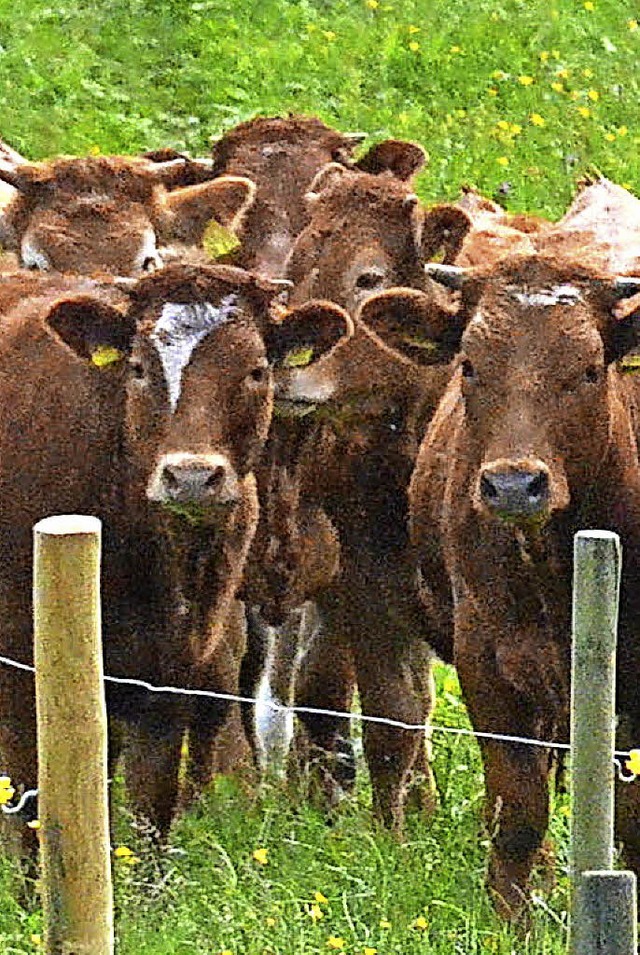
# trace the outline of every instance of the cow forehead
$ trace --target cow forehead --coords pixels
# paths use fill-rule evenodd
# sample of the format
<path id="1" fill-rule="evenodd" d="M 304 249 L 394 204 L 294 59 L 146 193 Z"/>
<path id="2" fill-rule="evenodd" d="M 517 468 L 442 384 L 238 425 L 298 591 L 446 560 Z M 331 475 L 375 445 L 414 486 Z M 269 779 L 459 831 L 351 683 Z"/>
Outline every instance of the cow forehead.
<path id="1" fill-rule="evenodd" d="M 184 370 L 190 362 L 193 352 L 206 336 L 216 329 L 231 322 L 239 314 L 238 295 L 230 292 L 216 304 L 209 302 L 165 302 L 149 337 L 158 353 L 166 380 L 172 414 L 176 409 L 182 389 L 182 379 Z"/>
<path id="2" fill-rule="evenodd" d="M 505 292 L 521 305 L 533 307 L 550 307 L 558 305 L 575 305 L 583 302 L 583 295 L 580 289 L 574 285 L 565 283 L 544 286 L 522 287 L 514 285 L 508 285 Z"/>

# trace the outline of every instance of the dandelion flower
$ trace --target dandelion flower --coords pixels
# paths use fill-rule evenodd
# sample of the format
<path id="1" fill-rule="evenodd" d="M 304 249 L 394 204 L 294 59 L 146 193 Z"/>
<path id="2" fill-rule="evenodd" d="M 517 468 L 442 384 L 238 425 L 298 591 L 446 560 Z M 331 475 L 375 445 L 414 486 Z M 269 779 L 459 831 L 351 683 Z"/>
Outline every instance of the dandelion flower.
<path id="1" fill-rule="evenodd" d="M 423 916 L 418 916 L 412 924 L 413 928 L 423 931 L 427 930 L 429 926 L 427 919 Z"/>
<path id="2" fill-rule="evenodd" d="M 362 955 L 378 955 L 378 949 L 370 947 L 364 947 Z"/>
<path id="3" fill-rule="evenodd" d="M 413 52 L 417 52 L 420 50 L 420 46 L 418 42 L 414 41 L 410 41 L 408 45 L 409 49 Z"/>
<path id="4" fill-rule="evenodd" d="M 611 132 L 608 132 L 604 134 L 604 139 L 608 142 L 613 142 L 617 139 L 616 138 L 615 134 Z"/>
<path id="5" fill-rule="evenodd" d="M 327 41 L 331 42 L 335 40 L 336 38 L 336 33 L 333 31 L 323 31 L 323 34 Z"/>
<path id="6" fill-rule="evenodd" d="M 583 5 L 585 10 L 592 12 L 595 10 L 595 5 L 593 1 L 594 0 L 585 0 L 584 4 Z"/>
<path id="7" fill-rule="evenodd" d="M 494 87 L 492 87 L 487 90 L 489 96 L 496 97 L 497 97 L 498 94 L 498 90 Z"/>
<path id="8" fill-rule="evenodd" d="M 623 137 L 627 135 L 628 131 L 628 127 L 625 125 L 618 127 L 617 132 L 618 136 Z"/>
<path id="9" fill-rule="evenodd" d="M 501 70 L 495 70 L 491 75 L 492 80 L 503 80 L 507 78 L 507 74 Z"/>
<path id="10" fill-rule="evenodd" d="M 633 32 L 637 31 L 639 26 L 639 23 L 637 19 L 629 19 L 627 22 L 627 26 L 630 31 Z"/>
<path id="11" fill-rule="evenodd" d="M 379 928 L 384 930 L 386 929 L 390 929 L 391 927 L 391 922 L 384 918 L 379 921 Z M 639 753 L 640 755 L 640 751 L 636 751 Z"/>
<path id="12" fill-rule="evenodd" d="M 560 93 L 564 92 L 564 87 L 562 83 L 556 81 L 551 83 L 551 87 L 555 92 Z"/>
<path id="13" fill-rule="evenodd" d="M 591 114 L 591 112 L 589 108 L 585 106 L 581 106 L 577 107 L 577 109 L 578 113 L 584 118 L 589 118 Z"/>
<path id="14" fill-rule="evenodd" d="M 512 124 L 510 128 L 511 136 L 515 136 L 519 135 L 522 131 L 522 126 L 518 124 Z"/>
<path id="15" fill-rule="evenodd" d="M 409 25 L 408 28 L 408 33 L 412 35 L 417 33 L 420 32 L 420 27 L 413 25 Z"/>
<path id="16" fill-rule="evenodd" d="M 276 919 L 272 917 L 267 917 L 265 920 L 265 924 L 269 927 L 274 927 L 276 924 Z"/>
<path id="17" fill-rule="evenodd" d="M 496 125 L 501 130 L 508 131 L 510 127 L 510 123 L 504 120 L 499 120 Z"/>
<path id="18" fill-rule="evenodd" d="M 593 77 L 593 72 L 590 68 L 586 68 L 582 70 L 582 75 L 583 77 L 588 79 Z"/>
<path id="19" fill-rule="evenodd" d="M 526 86 L 531 86 L 534 82 L 534 78 L 528 75 L 522 75 L 518 77 L 518 81 L 521 85 Z"/>
<path id="20" fill-rule="evenodd" d="M 600 99 L 600 95 L 598 91 L 594 89 L 590 89 L 587 94 L 588 97 L 591 101 L 596 102 Z"/>
<path id="21" fill-rule="evenodd" d="M 545 119 L 538 113 L 532 113 L 529 118 L 532 125 L 539 127 L 543 127 L 545 124 Z"/>
<path id="22" fill-rule="evenodd" d="M 268 849 L 263 847 L 254 850 L 253 855 L 253 859 L 257 862 L 262 865 L 268 864 Z"/>
<path id="23" fill-rule="evenodd" d="M 379 4 L 378 0 L 366 0 L 365 4 L 369 9 L 374 10 L 378 8 Z"/>
<path id="24" fill-rule="evenodd" d="M 345 946 L 345 941 L 342 937 L 331 936 L 327 939 L 326 946 L 333 950 L 344 950 Z"/>
<path id="25" fill-rule="evenodd" d="M 563 68 L 558 70 L 556 74 L 558 78 L 563 79 L 568 79 L 570 75 L 570 71 L 565 68 Z"/>
<path id="26" fill-rule="evenodd" d="M 314 899 L 316 903 L 321 904 L 328 904 L 328 898 L 322 893 L 317 890 L 314 894 Z"/>
<path id="27" fill-rule="evenodd" d="M 314 923 L 324 918 L 324 913 L 317 902 L 312 904 L 307 906 L 307 914 L 311 919 Z"/>
<path id="28" fill-rule="evenodd" d="M 503 167 L 507 167 L 508 166 L 510 161 L 508 157 L 504 156 L 501 156 L 496 159 L 497 164 Z"/>
<path id="29" fill-rule="evenodd" d="M 37 934 L 32 934 L 30 937 L 31 942 L 35 945 L 39 947 L 42 943 L 42 939 L 41 935 Z"/>
<path id="30" fill-rule="evenodd" d="M 541 62 L 546 63 L 549 59 L 551 54 L 547 51 L 541 51 L 539 55 L 539 58 Z"/>
<path id="31" fill-rule="evenodd" d="M 458 45 L 454 45 L 450 47 L 450 53 L 455 55 L 456 54 L 461 54 L 462 52 L 462 48 Z"/>

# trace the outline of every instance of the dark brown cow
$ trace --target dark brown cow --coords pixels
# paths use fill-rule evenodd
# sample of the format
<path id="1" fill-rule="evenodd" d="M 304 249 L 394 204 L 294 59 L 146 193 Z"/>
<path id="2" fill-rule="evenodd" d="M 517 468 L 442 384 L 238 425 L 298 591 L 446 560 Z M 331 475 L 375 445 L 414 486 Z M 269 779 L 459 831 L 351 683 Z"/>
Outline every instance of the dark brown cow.
<path id="1" fill-rule="evenodd" d="M 327 126 L 317 118 L 298 115 L 284 117 L 258 117 L 240 124 L 227 132 L 213 144 L 214 174 L 248 177 L 257 184 L 256 200 L 239 233 L 242 245 L 234 259 L 235 264 L 274 277 L 281 277 L 287 256 L 297 236 L 309 219 L 303 197 L 318 170 L 331 162 L 350 165 L 353 148 L 366 137 L 361 134 L 344 134 Z"/>
<path id="2" fill-rule="evenodd" d="M 7 309 L 0 325 L 0 376 L 3 408 L 12 410 L 0 418 L 0 546 L 3 556 L 0 572 L 1 648 L 10 658 L 31 661 L 31 529 L 34 522 L 51 513 L 91 513 L 104 521 L 103 622 L 106 672 L 116 676 L 131 676 L 165 684 L 222 689 L 223 657 L 245 639 L 236 593 L 259 514 L 253 470 L 267 435 L 272 409 L 272 370 L 290 349 L 311 343 L 319 356 L 350 328 L 348 315 L 333 305 L 317 306 L 311 324 L 305 314 L 292 313 L 285 322 L 274 320 L 272 301 L 280 287 L 231 267 L 198 268 L 173 265 L 141 280 L 125 295 L 87 281 L 55 291 L 50 278 L 43 278 L 43 291 Z M 227 708 L 223 704 L 108 686 L 109 713 L 130 725 L 126 765 L 132 803 L 165 833 L 176 804 L 181 743 L 186 726 L 191 730 L 189 780 L 196 789 L 209 778 L 213 740 Z M 18 785 L 30 787 L 36 782 L 33 684 L 30 676 L 4 667 L 0 669 L 0 746 L 2 767 Z"/>
<path id="3" fill-rule="evenodd" d="M 5 249 L 16 252 L 22 265 L 32 269 L 89 274 L 104 272 L 120 275 L 133 275 L 156 268 L 161 264 L 160 247 L 170 245 L 199 246 L 211 218 L 230 229 L 237 228 L 253 197 L 255 187 L 249 180 L 238 177 L 222 177 L 184 188 L 169 189 L 182 181 L 187 161 L 180 159 L 162 163 L 132 157 L 112 157 L 62 158 L 40 163 L 11 162 L 0 157 L 0 179 L 15 189 L 14 198 L 2 208 L 0 215 L 0 241 Z"/>
<path id="4" fill-rule="evenodd" d="M 475 730 L 552 740 L 568 740 L 572 543 L 575 530 L 594 527 L 616 530 L 623 538 L 624 558 L 618 661 L 617 709 L 620 716 L 620 746 L 628 745 L 640 732 L 636 674 L 640 660 L 640 472 L 632 422 L 638 410 L 639 386 L 631 376 L 622 377 L 616 363 L 638 341 L 637 314 L 633 304 L 639 280 L 616 279 L 600 268 L 543 255 L 509 257 L 487 270 L 471 271 L 464 284 L 459 329 L 462 338 L 459 365 L 424 438 L 410 487 L 411 531 L 420 570 L 426 619 L 446 634 L 455 622 L 455 661 Z M 488 880 L 502 914 L 515 917 L 523 908 L 532 865 L 541 851 L 548 823 L 551 756 L 549 750 L 480 739 L 487 785 L 487 816 L 494 833 Z M 618 833 L 635 868 L 640 863 L 639 808 L 629 786 L 619 804 Z M 449 270 L 441 277 L 450 284 L 461 279 Z M 441 584 L 445 569 L 451 583 L 448 594 Z"/>

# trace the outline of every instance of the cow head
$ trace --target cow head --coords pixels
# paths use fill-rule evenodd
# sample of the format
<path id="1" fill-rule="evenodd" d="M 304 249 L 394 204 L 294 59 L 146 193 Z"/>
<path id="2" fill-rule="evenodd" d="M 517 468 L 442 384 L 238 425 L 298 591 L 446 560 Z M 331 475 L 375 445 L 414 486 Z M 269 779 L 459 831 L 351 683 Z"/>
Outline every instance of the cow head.
<path id="1" fill-rule="evenodd" d="M 234 258 L 245 267 L 272 276 L 281 275 L 285 260 L 296 237 L 308 221 L 308 210 L 304 201 L 304 195 L 317 171 L 332 161 L 344 167 L 352 164 L 351 154 L 355 146 L 365 138 L 363 134 L 342 133 L 327 126 L 317 118 L 294 115 L 286 117 L 258 117 L 240 124 L 227 132 L 213 144 L 214 174 L 249 177 L 257 185 L 256 200 L 245 220 L 241 232 L 242 247 Z"/>
<path id="2" fill-rule="evenodd" d="M 120 275 L 133 275 L 158 268 L 161 263 L 159 245 L 174 242 L 197 244 L 201 241 L 208 221 L 214 218 L 230 228 L 236 227 L 253 197 L 254 185 L 246 179 L 226 177 L 189 187 L 167 190 L 181 181 L 187 160 L 179 158 L 164 163 L 120 157 L 90 157 L 83 159 L 60 159 L 49 162 L 13 164 L 0 160 L 0 178 L 16 189 L 15 198 L 1 211 L 0 234 L 7 249 L 17 252 L 23 265 L 33 269 L 88 274 L 103 272 Z"/>
<path id="3" fill-rule="evenodd" d="M 425 287 L 424 262 L 441 252 L 445 262 L 453 262 L 470 224 L 467 213 L 452 206 L 439 206 L 426 212 L 407 184 L 395 176 L 347 170 L 334 164 L 320 172 L 310 187 L 311 221 L 297 239 L 287 266 L 287 277 L 295 284 L 292 301 L 299 302 L 309 297 L 319 297 L 334 300 L 353 313 L 369 296 L 392 286 Z"/>
<path id="4" fill-rule="evenodd" d="M 281 322 L 272 301 L 282 291 L 279 284 L 259 280 L 244 271 L 228 267 L 192 267 L 174 264 L 141 280 L 128 290 L 133 302 L 125 314 L 90 296 L 63 298 L 53 307 L 46 320 L 50 330 L 79 358 L 94 365 L 96 375 L 115 375 L 125 391 L 123 441 L 128 470 L 128 493 L 163 515 L 171 514 L 180 520 L 214 522 L 229 512 L 242 496 L 244 483 L 254 467 L 266 438 L 272 413 L 273 373 L 291 351 L 312 342 L 317 357 L 351 330 L 348 315 L 332 304 L 321 305 L 312 312 L 292 313 Z"/>
<path id="5" fill-rule="evenodd" d="M 457 375 L 464 408 L 464 441 L 462 450 L 470 466 L 470 491 L 473 509 L 486 519 L 531 529 L 541 526 L 553 515 L 580 503 L 580 489 L 596 480 L 609 454 L 614 389 L 620 384 L 614 363 L 637 345 L 638 280 L 614 278 L 587 267 L 538 255 L 509 257 L 486 272 L 433 266 L 431 272 L 446 284 L 461 287 L 464 304 L 458 326 L 462 341 Z"/>

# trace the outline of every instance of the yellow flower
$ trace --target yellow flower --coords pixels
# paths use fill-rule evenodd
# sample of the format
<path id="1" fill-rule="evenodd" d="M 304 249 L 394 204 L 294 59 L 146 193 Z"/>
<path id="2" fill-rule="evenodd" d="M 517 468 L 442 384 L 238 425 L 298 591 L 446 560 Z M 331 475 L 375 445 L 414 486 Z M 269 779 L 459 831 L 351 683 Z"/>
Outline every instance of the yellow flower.
<path id="1" fill-rule="evenodd" d="M 564 91 L 564 87 L 562 83 L 556 81 L 551 83 L 551 87 L 554 91 L 558 93 L 562 93 Z"/>
<path id="2" fill-rule="evenodd" d="M 94 145 L 90 147 L 89 154 L 92 156 L 97 156 L 101 154 L 101 147 L 98 145 Z"/>
<path id="3" fill-rule="evenodd" d="M 611 132 L 604 133 L 604 137 L 607 142 L 614 142 L 616 138 L 615 134 Z"/>
<path id="4" fill-rule="evenodd" d="M 332 31 L 323 31 L 323 34 L 326 39 L 326 40 L 330 42 L 335 40 L 336 38 L 336 33 Z"/>
<path id="5" fill-rule="evenodd" d="M 378 949 L 370 947 L 364 947 L 362 955 L 378 955 Z"/>
<path id="6" fill-rule="evenodd" d="M 640 775 L 640 749 L 632 749 L 629 754 L 629 758 L 625 764 L 626 768 L 632 773 L 636 775 Z"/>
<path id="7" fill-rule="evenodd" d="M 326 896 L 322 893 L 317 890 L 314 894 L 314 899 L 316 903 L 321 904 L 328 904 L 328 900 Z"/>
<path id="8" fill-rule="evenodd" d="M 600 95 L 598 91 L 594 89 L 590 89 L 587 94 L 588 97 L 591 101 L 596 102 L 600 99 Z"/>
<path id="9" fill-rule="evenodd" d="M 553 58 L 557 60 L 560 58 L 560 51 L 554 48 L 551 52 Z"/>
<path id="10" fill-rule="evenodd" d="M 576 108 L 578 112 L 583 118 L 589 118 L 591 114 L 591 113 L 588 107 L 584 106 L 580 106 Z"/>
<path id="11" fill-rule="evenodd" d="M 498 95 L 498 91 L 496 88 L 492 87 L 487 90 L 489 96 L 495 97 Z"/>
<path id="12" fill-rule="evenodd" d="M 462 52 L 462 48 L 458 45 L 454 45 L 450 47 L 450 53 L 455 55 L 456 54 L 461 54 Z"/>
<path id="13" fill-rule="evenodd" d="M 42 939 L 41 935 L 37 934 L 32 934 L 30 937 L 31 942 L 35 945 L 39 947 L 42 943 Z"/>
<path id="14" fill-rule="evenodd" d="M 639 26 L 639 23 L 637 19 L 629 19 L 627 22 L 627 26 L 630 31 L 633 32 L 637 31 Z"/>
<path id="15" fill-rule="evenodd" d="M 220 952 L 220 955 L 233 955 L 233 953 L 232 951 L 228 949 L 225 949 Z"/>
<path id="16" fill-rule="evenodd" d="M 522 132 L 522 128 L 521 125 L 517 124 L 512 124 L 510 130 L 512 136 L 516 136 L 520 134 Z"/>
<path id="17" fill-rule="evenodd" d="M 563 79 L 568 79 L 570 75 L 570 71 L 565 68 L 561 68 L 563 69 L 558 70 L 556 74 L 558 78 Z"/>
<path id="18" fill-rule="evenodd" d="M 623 125 L 617 129 L 617 132 L 618 136 L 623 137 L 627 135 L 628 131 L 627 125 Z"/>
<path id="19" fill-rule="evenodd" d="M 500 15 L 495 11 L 491 12 L 491 17 L 490 17 L 493 22 L 495 22 L 499 21 L 500 17 Z"/>
<path id="20" fill-rule="evenodd" d="M 420 46 L 418 42 L 414 41 L 410 41 L 408 45 L 409 49 L 413 52 L 417 52 L 420 50 Z"/>
<path id="21" fill-rule="evenodd" d="M 387 929 L 391 928 L 391 922 L 384 918 L 379 921 L 379 928 L 385 930 L 383 929 Z"/>
<path id="22" fill-rule="evenodd" d="M 507 167 L 508 166 L 510 161 L 508 157 L 504 156 L 501 156 L 496 159 L 497 164 L 503 167 Z"/>
<path id="23" fill-rule="evenodd" d="M 592 70 L 588 68 L 582 70 L 582 76 L 588 79 L 593 77 L 593 75 L 594 75 Z"/>
<path id="24" fill-rule="evenodd" d="M 429 926 L 427 919 L 423 916 L 418 916 L 415 920 L 412 925 L 413 928 L 418 929 L 422 931 L 427 930 Z"/>
<path id="25" fill-rule="evenodd" d="M 265 920 L 265 924 L 269 927 L 274 927 L 276 924 L 276 919 L 272 917 L 267 917 Z"/>
<path id="26" fill-rule="evenodd" d="M 345 947 L 345 941 L 343 938 L 331 936 L 327 939 L 326 946 L 334 950 L 343 950 Z"/>
<path id="27" fill-rule="evenodd" d="M 262 865 L 268 864 L 268 848 L 257 848 L 253 853 L 253 859 L 257 862 Z"/>
<path id="28" fill-rule="evenodd" d="M 322 910 L 318 904 L 314 903 L 315 904 L 308 905 L 306 910 L 308 915 L 314 923 L 324 918 L 324 914 Z"/>
<path id="29" fill-rule="evenodd" d="M 498 128 L 502 130 L 507 131 L 509 130 L 510 126 L 509 122 L 508 122 L 504 120 L 500 120 L 496 124 Z"/>
<path id="30" fill-rule="evenodd" d="M 549 59 L 551 54 L 547 51 L 541 51 L 539 55 L 539 58 L 541 62 L 546 63 Z"/>
<path id="31" fill-rule="evenodd" d="M 379 4 L 378 0 L 365 0 L 365 5 L 370 9 L 374 10 L 378 8 Z"/>
<path id="32" fill-rule="evenodd" d="M 125 846 L 119 846 L 114 851 L 114 857 L 115 857 L 130 865 L 134 865 L 140 861 L 138 857 L 134 854 L 132 850 Z"/>
<path id="33" fill-rule="evenodd" d="M 505 73 L 501 70 L 496 70 L 491 74 L 491 78 L 494 80 L 502 80 L 506 79 L 507 75 L 506 73 Z"/>
<path id="34" fill-rule="evenodd" d="M 419 32 L 420 32 L 420 27 L 414 25 L 410 25 L 409 24 L 408 29 L 409 34 L 415 34 Z"/>
<path id="35" fill-rule="evenodd" d="M 529 118 L 532 125 L 539 127 L 543 127 L 545 124 L 545 119 L 538 113 L 532 113 Z"/>
<path id="36" fill-rule="evenodd" d="M 594 2 L 591 1 L 593 0 L 585 0 L 584 4 L 583 5 L 585 10 L 591 12 L 595 10 L 595 6 Z"/>
<path id="37" fill-rule="evenodd" d="M 574 90 L 570 92 L 569 97 L 572 101 L 575 101 L 579 99 L 581 95 L 579 91 L 575 90 Z"/>
<path id="38" fill-rule="evenodd" d="M 534 78 L 530 76 L 526 75 L 522 75 L 518 77 L 518 81 L 521 85 L 526 86 L 531 86 L 534 82 Z"/>

